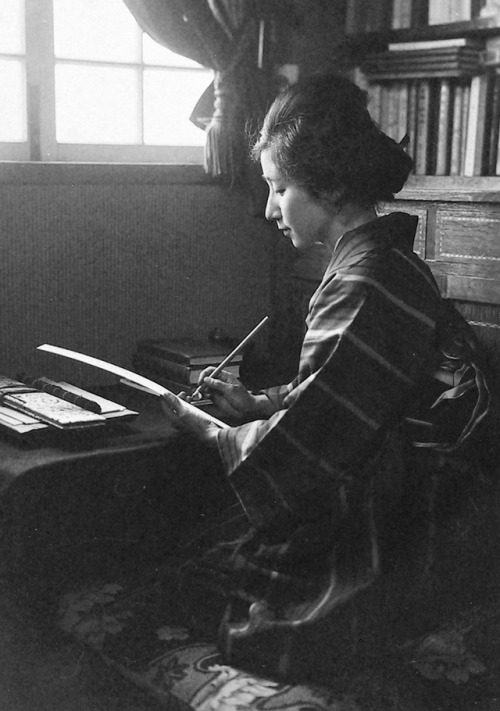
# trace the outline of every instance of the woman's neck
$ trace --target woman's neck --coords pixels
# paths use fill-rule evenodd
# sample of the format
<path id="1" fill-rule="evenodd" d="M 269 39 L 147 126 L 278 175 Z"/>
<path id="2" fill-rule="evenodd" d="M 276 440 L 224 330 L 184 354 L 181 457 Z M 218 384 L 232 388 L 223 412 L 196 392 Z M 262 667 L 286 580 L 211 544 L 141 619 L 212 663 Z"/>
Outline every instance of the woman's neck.
<path id="1" fill-rule="evenodd" d="M 331 254 L 341 236 L 377 218 L 377 214 L 375 208 L 371 207 L 368 208 L 357 205 L 345 205 L 342 209 L 332 220 L 331 226 L 328 237 L 324 241 L 325 246 Z"/>

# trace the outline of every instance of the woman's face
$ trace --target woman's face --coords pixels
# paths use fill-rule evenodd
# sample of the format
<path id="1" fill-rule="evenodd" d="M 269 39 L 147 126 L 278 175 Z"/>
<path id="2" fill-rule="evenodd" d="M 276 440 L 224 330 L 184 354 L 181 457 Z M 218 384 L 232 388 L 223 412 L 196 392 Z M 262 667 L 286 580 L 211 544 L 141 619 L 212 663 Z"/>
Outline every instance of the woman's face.
<path id="1" fill-rule="evenodd" d="M 295 247 L 300 250 L 306 249 L 315 243 L 327 240 L 332 228 L 332 216 L 319 201 L 310 195 L 308 191 L 293 181 L 283 177 L 273 161 L 269 150 L 264 150 L 261 155 L 261 161 L 263 176 L 269 187 L 269 194 L 266 206 L 265 217 L 269 220 L 275 220 L 279 229 L 290 239 Z"/>

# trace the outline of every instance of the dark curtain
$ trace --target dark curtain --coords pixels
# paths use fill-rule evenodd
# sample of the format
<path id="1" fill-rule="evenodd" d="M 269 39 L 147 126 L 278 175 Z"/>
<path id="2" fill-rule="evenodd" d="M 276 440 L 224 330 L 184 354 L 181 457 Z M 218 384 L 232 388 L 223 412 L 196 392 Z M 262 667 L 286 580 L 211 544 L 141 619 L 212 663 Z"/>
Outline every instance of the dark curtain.
<path id="1" fill-rule="evenodd" d="M 267 36 L 277 4 L 270 0 L 124 0 L 142 28 L 156 41 L 177 53 L 190 58 L 203 65 L 215 69 L 214 83 L 198 101 L 190 120 L 206 131 L 205 171 L 212 176 L 223 176 L 232 186 L 245 183 L 248 178 L 248 141 L 246 135 L 247 120 L 263 113 L 273 91 L 264 45 L 268 48 Z"/>

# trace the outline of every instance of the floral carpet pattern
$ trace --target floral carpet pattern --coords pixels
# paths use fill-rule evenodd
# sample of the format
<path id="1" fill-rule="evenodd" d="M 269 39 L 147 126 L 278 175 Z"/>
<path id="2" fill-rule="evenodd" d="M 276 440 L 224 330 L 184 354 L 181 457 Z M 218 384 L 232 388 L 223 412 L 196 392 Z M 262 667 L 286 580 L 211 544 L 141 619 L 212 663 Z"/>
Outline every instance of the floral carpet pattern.
<path id="1" fill-rule="evenodd" d="M 128 592 L 120 584 L 108 583 L 65 595 L 61 603 L 59 628 L 94 650 L 112 667 L 133 683 L 149 692 L 162 708 L 204 711 L 233 711 L 247 709 L 303 711 L 500 711 L 500 610 L 481 608 L 473 609 L 459 621 L 379 654 L 339 673 L 328 685 L 286 683 L 253 675 L 225 664 L 212 643 L 192 638 L 187 628 L 168 625 L 159 607 L 159 590 L 148 586 Z"/>

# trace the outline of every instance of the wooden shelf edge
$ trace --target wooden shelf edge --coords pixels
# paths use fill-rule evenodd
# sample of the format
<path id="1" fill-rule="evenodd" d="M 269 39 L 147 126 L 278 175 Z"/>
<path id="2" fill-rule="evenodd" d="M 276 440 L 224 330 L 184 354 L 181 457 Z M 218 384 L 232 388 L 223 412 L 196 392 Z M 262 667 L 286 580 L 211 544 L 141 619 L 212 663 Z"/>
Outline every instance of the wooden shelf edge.
<path id="1" fill-rule="evenodd" d="M 395 196 L 395 200 L 433 201 L 438 202 L 446 201 L 476 203 L 481 202 L 500 202 L 500 176 L 476 176 L 472 177 L 458 176 L 410 176 L 403 190 Z"/>
<path id="2" fill-rule="evenodd" d="M 466 36 L 498 34 L 500 30 L 500 16 L 492 16 L 490 17 L 478 18 L 468 21 L 462 21 L 443 24 L 427 25 L 400 29 L 382 28 L 376 31 L 354 34 L 347 34 L 343 43 L 348 46 L 362 44 L 368 41 L 383 43 L 384 42 L 398 42 L 430 40 Z"/>

